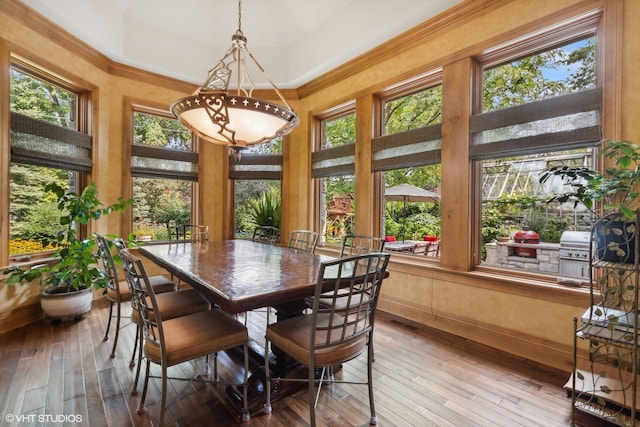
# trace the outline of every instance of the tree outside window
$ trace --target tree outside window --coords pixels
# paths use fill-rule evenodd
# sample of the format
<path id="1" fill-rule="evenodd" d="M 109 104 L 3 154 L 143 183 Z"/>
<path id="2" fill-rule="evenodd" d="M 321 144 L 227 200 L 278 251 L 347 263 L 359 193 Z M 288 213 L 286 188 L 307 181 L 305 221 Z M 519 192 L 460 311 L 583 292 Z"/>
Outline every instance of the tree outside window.
<path id="1" fill-rule="evenodd" d="M 11 67 L 10 72 L 10 111 L 26 118 L 18 120 L 13 115 L 11 136 L 12 152 L 12 160 L 10 165 L 9 248 L 9 256 L 17 256 L 50 250 L 53 248 L 44 246 L 40 242 L 53 240 L 60 227 L 55 195 L 44 193 L 44 185 L 53 182 L 78 192 L 78 172 L 56 164 L 55 156 L 66 156 L 69 150 L 74 150 L 67 142 L 34 135 L 25 128 L 37 126 L 42 122 L 58 127 L 75 131 L 78 127 L 77 115 L 78 95 L 46 80 L 38 77 L 36 73 L 29 72 L 21 67 Z M 21 127 L 14 125 L 17 121 L 27 124 Z"/>
<path id="2" fill-rule="evenodd" d="M 387 163 L 384 167 L 384 189 L 404 183 L 439 194 L 441 175 L 441 165 L 439 161 L 440 140 L 438 126 L 435 139 L 423 138 L 411 130 L 433 127 L 440 124 L 442 120 L 442 87 L 440 84 L 387 100 L 383 104 L 383 135 L 394 135 L 405 138 L 407 143 L 391 149 L 376 150 L 380 153 L 390 151 L 386 156 L 374 155 L 374 159 L 382 162 L 383 158 Z M 440 203 L 406 203 L 395 201 L 385 201 L 384 206 L 384 235 L 398 238 L 401 234 L 403 239 L 421 241 L 427 236 L 440 238 Z"/>
<path id="3" fill-rule="evenodd" d="M 322 243 L 340 243 L 346 234 L 354 234 L 355 226 L 355 206 L 354 202 L 355 182 L 354 175 L 355 167 L 354 152 L 356 133 L 356 116 L 352 109 L 339 115 L 323 119 L 320 123 L 321 131 L 319 147 L 313 154 L 312 176 L 317 179 L 320 228 L 320 239 Z"/>
<path id="4" fill-rule="evenodd" d="M 596 39 L 594 35 L 578 40 L 570 40 L 550 49 L 486 68 L 483 72 L 482 113 L 472 117 L 472 127 L 483 128 L 472 136 L 472 155 L 481 161 L 482 179 L 482 228 L 483 258 L 485 253 L 485 245 L 504 235 L 511 235 L 527 226 L 539 234 L 541 242 L 558 243 L 564 230 L 588 230 L 591 219 L 585 209 L 568 204 L 547 204 L 546 200 L 557 190 L 555 183 L 540 184 L 539 177 L 543 170 L 552 165 L 583 166 L 593 167 L 594 147 L 600 138 L 599 133 L 592 131 L 593 136 L 589 138 L 573 136 L 598 129 L 600 124 L 600 108 L 582 112 L 581 99 L 594 99 L 599 106 L 601 99 L 596 83 Z M 493 114 L 493 120 L 512 123 L 505 126 L 491 126 L 487 121 Z M 514 120 L 517 115 L 537 118 L 529 120 Z M 513 266 L 501 262 L 500 267 L 509 268 Z"/>
<path id="5" fill-rule="evenodd" d="M 134 219 L 134 234 L 138 240 L 165 240 L 169 238 L 167 225 L 190 224 L 195 222 L 192 208 L 193 202 L 194 183 L 197 179 L 197 154 L 193 150 L 193 138 L 191 132 L 177 120 L 164 115 L 135 111 L 133 117 L 132 170 L 133 179 Z"/>

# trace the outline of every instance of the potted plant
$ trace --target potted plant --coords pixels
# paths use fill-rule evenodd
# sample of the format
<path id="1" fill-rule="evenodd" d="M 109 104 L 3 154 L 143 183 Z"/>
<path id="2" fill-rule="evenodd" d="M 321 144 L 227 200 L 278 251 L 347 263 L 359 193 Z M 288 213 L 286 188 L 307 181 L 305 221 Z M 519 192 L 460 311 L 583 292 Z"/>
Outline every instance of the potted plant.
<path id="1" fill-rule="evenodd" d="M 55 262 L 34 266 L 28 269 L 13 265 L 3 272 L 8 275 L 6 283 L 12 285 L 25 281 L 30 282 L 37 280 L 45 287 L 41 296 L 41 305 L 46 317 L 53 319 L 60 319 L 69 317 L 76 318 L 90 310 L 92 298 L 92 289 L 106 289 L 109 280 L 99 267 L 99 257 L 94 249 L 95 241 L 93 237 L 79 239 L 76 226 L 85 225 L 91 220 L 95 220 L 114 211 L 123 211 L 133 202 L 119 199 L 117 203 L 105 207 L 98 198 L 95 184 L 91 183 L 79 195 L 55 183 L 45 185 L 45 192 L 53 192 L 57 198 L 57 207 L 60 213 L 59 220 L 61 226 L 54 239 L 44 238 L 42 242 L 44 246 L 50 245 L 55 247 Z"/>
<path id="2" fill-rule="evenodd" d="M 548 202 L 564 202 L 573 201 L 575 208 L 580 202 L 595 215 L 595 206 L 601 206 L 600 219 L 594 231 L 594 238 L 596 245 L 596 256 L 601 260 L 617 262 L 634 262 L 635 254 L 635 212 L 638 207 L 638 201 L 640 178 L 640 146 L 628 141 L 602 140 L 599 156 L 613 161 L 612 165 L 600 172 L 586 167 L 557 166 L 548 169 L 540 176 L 540 182 L 543 183 L 555 177 L 560 177 L 569 190 L 551 197 Z"/>
<path id="3" fill-rule="evenodd" d="M 509 242 L 511 239 L 511 234 L 509 229 L 504 226 L 501 226 L 501 227 L 497 229 L 497 240 L 500 242 Z"/>

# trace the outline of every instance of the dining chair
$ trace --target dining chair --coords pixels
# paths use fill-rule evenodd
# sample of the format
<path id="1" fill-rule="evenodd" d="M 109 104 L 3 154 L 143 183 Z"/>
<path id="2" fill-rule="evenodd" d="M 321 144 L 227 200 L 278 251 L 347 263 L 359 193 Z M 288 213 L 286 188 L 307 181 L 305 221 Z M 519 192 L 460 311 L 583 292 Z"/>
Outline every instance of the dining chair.
<path id="1" fill-rule="evenodd" d="M 267 326 L 265 337 L 266 412 L 271 413 L 271 380 L 287 381 L 287 378 L 273 378 L 269 364 L 269 345 L 275 346 L 284 352 L 294 360 L 308 367 L 308 400 L 311 426 L 316 426 L 315 409 L 327 368 L 342 364 L 354 359 L 367 350 L 367 382 L 332 378 L 331 383 L 366 384 L 368 387 L 371 425 L 377 424 L 374 402 L 372 376 L 373 348 L 372 348 L 375 313 L 382 283 L 385 276 L 390 254 L 386 253 L 372 253 L 342 258 L 322 263 L 318 275 L 312 309 L 309 314 L 279 321 Z M 320 303 L 321 298 L 332 298 L 331 303 L 326 306 Z M 321 368 L 321 374 L 316 379 L 316 370 Z M 337 307 L 348 307 L 348 310 L 341 309 Z M 319 388 L 316 393 L 316 382 Z"/>
<path id="2" fill-rule="evenodd" d="M 425 255 L 429 257 L 434 257 L 439 258 L 440 256 L 440 248 L 441 244 L 439 240 L 435 241 L 431 241 L 429 246 L 427 250 L 425 251 Z"/>
<path id="3" fill-rule="evenodd" d="M 208 242 L 209 238 L 209 231 L 207 225 L 187 224 L 174 224 L 168 221 L 167 226 L 169 241 L 174 242 Z M 182 286 L 182 281 L 171 273 L 171 279 L 176 281 L 178 289 Z"/>
<path id="4" fill-rule="evenodd" d="M 340 257 L 353 256 L 368 253 L 382 252 L 385 244 L 385 239 L 367 235 L 346 235 L 343 239 Z"/>
<path id="5" fill-rule="evenodd" d="M 209 310 L 211 306 L 210 302 L 204 296 L 194 289 L 175 290 L 170 292 L 156 293 L 154 289 L 155 298 L 158 306 L 158 312 L 160 312 L 165 320 Z M 142 321 L 137 304 L 137 300 L 131 298 L 132 309 L 131 320 L 136 326 L 136 338 L 130 362 L 130 367 L 137 366 L 136 373 L 132 389 L 132 395 L 136 395 L 138 382 L 141 368 L 143 338 Z M 123 239 L 117 237 L 113 242 L 117 250 L 121 261 L 124 256 L 130 253 Z M 122 267 L 127 278 L 128 288 L 133 297 L 133 289 L 132 276 L 128 270 L 129 264 L 123 262 Z M 136 365 L 136 350 L 138 356 Z"/>
<path id="6" fill-rule="evenodd" d="M 343 239 L 340 258 L 370 253 L 375 253 L 382 252 L 386 243 L 386 239 L 368 235 L 346 235 Z M 320 296 L 319 305 L 326 307 L 332 303 L 334 298 L 330 295 L 326 299 L 324 294 Z M 306 304 L 310 307 L 313 306 L 313 302 L 309 299 Z M 334 371 L 330 367 L 329 371 L 329 375 L 332 376 Z M 372 349 L 372 360 L 375 361 L 375 357 Z M 341 300 L 340 304 L 344 304 L 348 300 Z M 344 310 L 348 307 L 337 307 Z"/>
<path id="7" fill-rule="evenodd" d="M 208 362 L 210 356 L 222 351 L 242 346 L 244 351 L 244 376 L 242 384 L 233 384 L 243 388 L 243 407 L 241 417 L 243 422 L 248 422 L 250 418 L 247 399 L 249 359 L 248 354 L 248 330 L 231 316 L 221 310 L 216 308 L 170 319 L 165 319 L 156 295 L 151 287 L 142 261 L 127 250 L 122 252 L 122 260 L 133 290 L 133 299 L 136 303 L 142 322 L 144 338 L 144 353 L 146 364 L 144 385 L 137 412 L 141 414 L 146 412 L 145 403 L 150 377 L 159 378 L 151 374 L 151 363 L 159 365 L 161 372 L 161 401 L 158 425 L 163 426 L 167 404 L 168 372 L 169 367 L 205 357 Z M 192 381 L 203 377 L 199 374 L 191 378 L 171 378 Z M 218 378 L 216 369 L 213 379 L 210 383 L 222 383 Z M 180 398 L 181 392 L 176 399 Z"/>
<path id="8" fill-rule="evenodd" d="M 121 303 L 131 301 L 132 296 L 127 280 L 119 280 L 118 270 L 111 249 L 112 244 L 105 236 L 94 233 L 95 240 L 97 245 L 97 253 L 101 261 L 104 273 L 109 279 L 106 291 L 106 297 L 110 304 L 108 321 L 103 341 L 108 341 L 110 328 L 113 317 L 116 318 L 115 333 L 112 350 L 110 357 L 114 359 L 121 326 L 122 310 Z M 155 275 L 148 278 L 155 292 L 159 294 L 176 290 L 176 284 L 172 281 L 164 276 L 160 275 Z M 115 305 L 116 312 L 114 317 L 113 310 Z"/>
<path id="9" fill-rule="evenodd" d="M 419 242 L 415 244 L 411 250 L 412 253 L 418 255 L 425 255 L 429 248 L 431 244 L 431 242 Z"/>
<path id="10" fill-rule="evenodd" d="M 270 244 L 276 244 L 280 236 L 280 229 L 276 227 L 270 226 L 259 226 L 254 229 L 252 240 Z"/>
<path id="11" fill-rule="evenodd" d="M 190 241 L 209 241 L 209 231 L 207 225 L 189 224 L 170 225 L 168 222 L 167 227 L 169 236 L 169 240 Z"/>
<path id="12" fill-rule="evenodd" d="M 307 252 L 314 253 L 316 248 L 319 235 L 316 232 L 308 230 L 295 230 L 290 233 L 290 235 L 287 247 Z"/>

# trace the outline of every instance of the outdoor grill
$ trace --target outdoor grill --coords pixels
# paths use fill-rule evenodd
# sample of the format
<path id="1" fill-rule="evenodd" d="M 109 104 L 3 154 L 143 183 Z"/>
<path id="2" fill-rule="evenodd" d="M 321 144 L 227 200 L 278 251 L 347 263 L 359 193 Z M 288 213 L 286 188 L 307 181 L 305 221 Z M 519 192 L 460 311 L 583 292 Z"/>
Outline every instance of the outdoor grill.
<path id="1" fill-rule="evenodd" d="M 559 251 L 559 268 L 561 276 L 571 277 L 585 279 L 589 279 L 589 271 L 590 265 L 589 256 L 590 232 L 586 231 L 566 231 L 561 235 Z"/>

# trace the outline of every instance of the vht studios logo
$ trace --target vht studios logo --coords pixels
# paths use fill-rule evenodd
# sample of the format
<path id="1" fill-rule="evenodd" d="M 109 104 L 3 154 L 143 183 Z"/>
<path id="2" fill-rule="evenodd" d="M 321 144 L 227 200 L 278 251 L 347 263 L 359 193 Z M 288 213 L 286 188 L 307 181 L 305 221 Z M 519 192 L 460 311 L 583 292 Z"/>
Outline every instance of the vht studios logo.
<path id="1" fill-rule="evenodd" d="M 42 423 L 81 423 L 83 420 L 82 415 L 78 414 L 79 415 L 49 414 L 7 414 L 5 417 L 5 421 L 9 423 L 31 423 L 35 422 Z"/>

